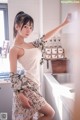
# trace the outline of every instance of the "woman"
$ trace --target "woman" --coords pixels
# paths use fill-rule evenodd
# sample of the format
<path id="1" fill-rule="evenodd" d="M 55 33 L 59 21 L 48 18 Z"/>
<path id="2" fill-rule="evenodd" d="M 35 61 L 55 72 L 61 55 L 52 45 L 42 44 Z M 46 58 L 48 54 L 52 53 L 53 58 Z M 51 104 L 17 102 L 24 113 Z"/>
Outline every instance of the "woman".
<path id="1" fill-rule="evenodd" d="M 12 84 L 13 92 L 14 90 L 13 103 L 13 120 L 31 120 L 36 112 L 42 113 L 44 115 L 37 120 L 52 120 L 54 116 L 55 112 L 53 109 L 45 100 L 41 95 L 39 92 L 40 83 L 39 82 L 40 73 L 39 68 L 40 68 L 41 50 L 44 40 L 48 40 L 55 35 L 55 33 L 59 31 L 64 26 L 69 23 L 68 16 L 65 20 L 61 25 L 52 30 L 46 34 L 39 40 L 33 42 L 27 43 L 24 40 L 24 38 L 28 37 L 32 32 L 34 27 L 34 23 L 33 18 L 29 15 L 21 11 L 15 16 L 14 25 L 14 37 L 15 41 L 13 46 L 10 50 L 9 56 L 10 58 L 10 76 Z M 25 71 L 25 75 L 19 75 L 17 72 L 17 60 L 20 62 L 23 67 Z"/>

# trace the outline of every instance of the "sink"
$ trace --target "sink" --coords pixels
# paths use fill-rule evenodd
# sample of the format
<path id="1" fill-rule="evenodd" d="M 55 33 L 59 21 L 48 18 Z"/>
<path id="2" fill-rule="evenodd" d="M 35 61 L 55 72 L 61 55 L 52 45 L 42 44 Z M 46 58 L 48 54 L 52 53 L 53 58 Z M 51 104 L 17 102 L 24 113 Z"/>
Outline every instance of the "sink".
<path id="1" fill-rule="evenodd" d="M 52 75 L 60 84 L 69 83 L 70 81 L 70 74 L 68 73 L 61 73 L 57 74 L 52 74 Z"/>
<path id="2" fill-rule="evenodd" d="M 74 83 L 64 83 L 66 84 L 61 84 L 61 85 L 63 88 L 65 92 L 66 93 L 62 96 L 68 97 L 66 98 L 74 99 L 75 93 Z"/>
<path id="3" fill-rule="evenodd" d="M 62 96 L 64 96 L 71 99 L 74 99 L 75 91 L 74 87 L 74 83 L 71 82 L 71 75 L 68 73 L 61 73 L 57 74 L 52 74 L 52 75 L 56 80 L 59 84 L 58 89 L 59 87 L 58 91 L 59 89 L 58 93 Z"/>
<path id="4" fill-rule="evenodd" d="M 70 89 L 69 91 L 72 93 L 76 92 L 75 91 L 75 89 Z"/>

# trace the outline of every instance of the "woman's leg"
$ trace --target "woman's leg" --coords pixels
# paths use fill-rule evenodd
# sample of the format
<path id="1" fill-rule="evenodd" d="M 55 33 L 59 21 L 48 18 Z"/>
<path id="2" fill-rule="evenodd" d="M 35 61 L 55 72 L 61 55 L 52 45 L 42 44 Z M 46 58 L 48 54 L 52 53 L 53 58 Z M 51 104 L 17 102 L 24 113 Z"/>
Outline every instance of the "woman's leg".
<path id="1" fill-rule="evenodd" d="M 33 120 L 33 118 L 28 119 L 31 120 Z"/>
<path id="2" fill-rule="evenodd" d="M 42 107 L 39 111 L 39 112 L 44 114 L 45 115 L 37 120 L 52 120 L 54 116 L 55 112 L 51 106 L 46 102 L 46 105 Z"/>
<path id="3" fill-rule="evenodd" d="M 33 118 L 29 119 L 32 120 L 33 120 Z"/>

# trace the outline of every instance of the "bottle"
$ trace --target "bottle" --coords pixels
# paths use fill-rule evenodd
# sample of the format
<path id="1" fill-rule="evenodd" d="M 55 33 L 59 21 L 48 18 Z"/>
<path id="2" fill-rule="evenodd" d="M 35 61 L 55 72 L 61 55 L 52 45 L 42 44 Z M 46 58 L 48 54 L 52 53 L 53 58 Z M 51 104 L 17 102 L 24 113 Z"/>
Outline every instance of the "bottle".
<path id="1" fill-rule="evenodd" d="M 53 39 L 53 47 L 57 47 L 57 41 L 55 36 Z"/>
<path id="2" fill-rule="evenodd" d="M 68 13 L 67 18 L 67 19 L 70 23 L 72 20 L 72 14 L 70 13 Z"/>
<path id="3" fill-rule="evenodd" d="M 51 47 L 52 47 L 52 40 L 51 38 L 48 42 L 48 46 Z"/>
<path id="4" fill-rule="evenodd" d="M 56 37 L 53 38 L 53 42 L 52 53 L 52 59 L 57 59 L 57 44 Z"/>
<path id="5" fill-rule="evenodd" d="M 61 42 L 61 38 L 59 36 L 57 39 L 58 52 L 58 58 L 64 58 L 64 49 L 62 47 Z"/>
<path id="6" fill-rule="evenodd" d="M 63 49 L 61 43 L 61 38 L 59 37 L 58 36 L 57 40 L 58 52 L 58 53 L 62 54 L 60 53 L 63 53 Z"/>
<path id="7" fill-rule="evenodd" d="M 53 45 L 52 52 L 53 54 L 57 54 L 57 44 L 56 37 L 54 37 L 53 40 Z"/>

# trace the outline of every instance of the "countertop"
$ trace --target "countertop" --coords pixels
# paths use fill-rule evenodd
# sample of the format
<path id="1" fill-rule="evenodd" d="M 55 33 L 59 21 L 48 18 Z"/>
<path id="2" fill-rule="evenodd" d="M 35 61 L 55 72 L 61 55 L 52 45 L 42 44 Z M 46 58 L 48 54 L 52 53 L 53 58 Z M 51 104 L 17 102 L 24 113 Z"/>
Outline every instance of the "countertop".
<path id="1" fill-rule="evenodd" d="M 74 99 L 74 92 L 72 92 L 70 91 L 74 89 L 74 84 L 72 83 L 67 83 L 61 84 L 53 77 L 52 73 L 44 73 L 44 75 L 53 89 L 53 93 L 57 94 L 57 95 L 61 96 L 71 99 L 75 100 Z"/>
<path id="2" fill-rule="evenodd" d="M 10 80 L 8 80 L 0 79 L 0 84 L 11 84 Z"/>
<path id="3" fill-rule="evenodd" d="M 73 108 L 74 100 L 75 91 L 74 93 L 74 84 L 72 83 L 68 83 L 60 84 L 55 78 L 52 74 L 53 73 L 45 73 L 44 75 L 48 82 L 48 84 L 50 84 L 52 88 L 52 92 L 55 97 L 56 102 L 58 106 L 58 110 L 60 114 L 61 113 L 61 109 L 59 109 L 59 103 L 58 103 L 60 99 L 61 103 L 60 102 L 61 106 L 65 106 L 64 107 L 67 111 L 65 112 L 69 111 L 68 112 L 70 115 L 71 117 L 72 115 L 73 110 L 72 112 Z M 64 117 L 63 120 L 65 120 Z"/>

